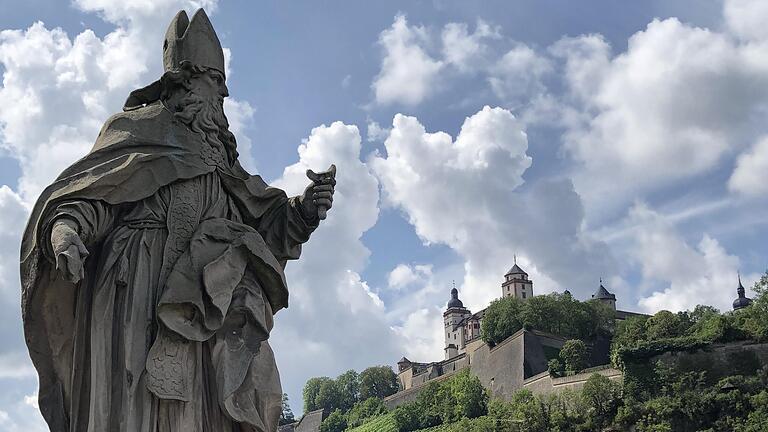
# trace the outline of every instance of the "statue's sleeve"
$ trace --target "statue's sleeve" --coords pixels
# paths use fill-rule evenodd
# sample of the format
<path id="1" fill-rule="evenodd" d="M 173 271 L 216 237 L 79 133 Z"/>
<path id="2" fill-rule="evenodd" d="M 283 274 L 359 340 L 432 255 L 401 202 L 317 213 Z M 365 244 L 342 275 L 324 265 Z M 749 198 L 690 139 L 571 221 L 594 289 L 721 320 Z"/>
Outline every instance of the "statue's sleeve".
<path id="1" fill-rule="evenodd" d="M 256 228 L 262 236 L 276 258 L 281 262 L 293 259 L 298 259 L 301 253 L 301 245 L 309 240 L 311 233 L 318 227 L 319 219 L 310 219 L 304 216 L 301 210 L 299 196 L 286 199 L 278 200 L 262 215 Z"/>
<path id="2" fill-rule="evenodd" d="M 52 252 L 50 242 L 50 234 L 55 221 L 64 218 L 74 220 L 78 226 L 78 233 L 84 244 L 88 247 L 102 240 L 105 235 L 112 230 L 116 217 L 116 207 L 99 200 L 74 200 L 62 203 L 55 207 L 46 218 L 43 227 L 43 231 L 45 240 L 45 249 L 48 257 L 52 257 Z"/>

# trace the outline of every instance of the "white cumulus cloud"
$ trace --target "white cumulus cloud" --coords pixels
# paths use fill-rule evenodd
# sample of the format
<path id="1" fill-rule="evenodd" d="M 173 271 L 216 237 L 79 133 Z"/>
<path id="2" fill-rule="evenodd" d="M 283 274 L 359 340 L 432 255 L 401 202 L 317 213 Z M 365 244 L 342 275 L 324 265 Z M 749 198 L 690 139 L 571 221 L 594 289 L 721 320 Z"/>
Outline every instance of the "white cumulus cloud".
<path id="1" fill-rule="evenodd" d="M 751 149 L 740 155 L 733 173 L 729 180 L 728 185 L 730 190 L 747 195 L 764 195 L 768 194 L 768 181 L 766 181 L 766 173 L 768 173 L 768 137 L 762 137 Z"/>
<path id="2" fill-rule="evenodd" d="M 443 132 L 429 133 L 416 118 L 397 114 L 390 134 L 385 143 L 386 155 L 375 155 L 369 162 L 380 179 L 386 203 L 401 209 L 423 242 L 448 245 L 465 260 L 462 300 L 474 310 L 487 306 L 489 301 L 501 295 L 500 285 L 515 253 L 535 281 L 535 292 L 542 293 L 565 287 L 585 296 L 599 276 L 599 271 L 615 272 L 609 251 L 582 231 L 583 207 L 569 180 L 557 179 L 538 182 L 518 191 L 523 184 L 523 175 L 532 163 L 527 153 L 528 141 L 522 125 L 508 110 L 486 107 L 465 120 L 456 139 Z"/>
<path id="3" fill-rule="evenodd" d="M 427 30 L 420 26 L 409 26 L 406 17 L 398 14 L 390 28 L 382 32 L 378 41 L 385 51 L 380 71 L 372 84 L 375 95 L 376 102 L 382 104 L 398 103 L 411 106 L 419 103 L 434 92 L 438 73 L 443 66 L 443 62 L 433 59 L 422 46 L 429 38 Z"/>
<path id="4" fill-rule="evenodd" d="M 638 303 L 646 312 L 654 313 L 662 309 L 674 311 L 691 309 L 700 304 L 711 305 L 727 311 L 736 295 L 737 277 L 740 261 L 737 256 L 729 254 L 718 241 L 705 233 L 695 246 L 691 246 L 665 217 L 640 202 L 632 208 L 629 218 L 635 229 L 633 236 L 633 258 L 640 264 L 644 279 L 648 283 L 655 281 L 663 287 L 643 296 Z"/>

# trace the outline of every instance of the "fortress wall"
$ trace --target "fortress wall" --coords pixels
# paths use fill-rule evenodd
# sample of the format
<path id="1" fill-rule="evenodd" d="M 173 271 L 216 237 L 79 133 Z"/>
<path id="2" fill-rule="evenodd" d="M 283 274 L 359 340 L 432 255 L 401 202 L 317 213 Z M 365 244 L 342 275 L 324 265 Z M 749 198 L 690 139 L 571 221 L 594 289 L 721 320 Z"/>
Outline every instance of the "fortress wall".
<path id="1" fill-rule="evenodd" d="M 524 350 L 523 379 L 527 378 L 548 370 L 548 362 L 543 348 L 544 344 L 554 343 L 552 340 L 532 332 L 524 331 Z"/>
<path id="2" fill-rule="evenodd" d="M 716 344 L 691 352 L 669 352 L 650 358 L 652 362 L 658 361 L 682 371 L 697 371 L 704 370 L 708 371 L 708 378 L 716 380 L 729 375 L 739 374 L 748 375 L 754 374 L 757 369 L 768 364 L 768 343 L 757 343 L 749 341 L 741 341 L 722 344 Z"/>
<path id="3" fill-rule="evenodd" d="M 469 362 L 468 358 L 464 353 L 447 362 L 443 363 L 442 370 L 443 374 L 453 373 L 468 366 L 469 366 Z"/>
<path id="4" fill-rule="evenodd" d="M 490 390 L 492 396 L 506 398 L 510 398 L 514 391 L 521 388 L 524 375 L 525 347 L 525 330 L 521 330 L 492 348 L 486 344 L 477 349 L 472 356 L 473 360 L 470 366 L 471 370 L 480 380 L 483 386 Z"/>
<path id="5" fill-rule="evenodd" d="M 606 366 L 586 370 L 578 374 L 557 378 L 551 377 L 548 371 L 540 373 L 525 380 L 523 387 L 530 390 L 536 394 L 548 394 L 561 391 L 565 389 L 575 390 L 580 389 L 589 378 L 595 373 L 603 375 L 614 381 L 621 381 L 623 378 L 623 373 L 619 370 Z"/>

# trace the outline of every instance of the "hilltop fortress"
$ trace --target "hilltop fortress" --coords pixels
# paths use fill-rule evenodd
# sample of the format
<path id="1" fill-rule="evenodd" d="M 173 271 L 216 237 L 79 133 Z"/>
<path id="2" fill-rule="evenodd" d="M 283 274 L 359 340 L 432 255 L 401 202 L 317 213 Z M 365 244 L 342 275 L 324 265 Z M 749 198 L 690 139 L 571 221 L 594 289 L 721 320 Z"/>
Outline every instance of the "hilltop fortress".
<path id="1" fill-rule="evenodd" d="M 548 370 L 548 360 L 556 357 L 566 340 L 563 336 L 530 329 L 522 329 L 494 346 L 485 343 L 479 335 L 486 308 L 474 313 L 464 306 L 457 289 L 453 288 L 443 316 L 445 343 L 443 360 L 425 363 L 415 362 L 403 357 L 398 363 L 399 392 L 385 399 L 385 403 L 390 409 L 415 399 L 422 387 L 429 382 L 444 380 L 467 367 L 495 397 L 509 398 L 518 389 L 527 388 L 536 393 L 549 393 L 568 388 L 580 388 L 593 373 L 599 373 L 617 381 L 623 378 L 622 372 L 609 365 L 610 339 L 599 339 L 590 343 L 590 368 L 577 374 L 560 377 L 551 376 Z M 522 268 L 515 263 L 505 275 L 501 285 L 502 297 L 515 297 L 523 301 L 534 296 L 533 282 Z M 601 281 L 592 298 L 614 309 L 616 321 L 643 314 L 616 309 L 616 295 L 608 291 Z M 705 355 L 726 359 L 731 352 L 754 348 L 731 345 L 713 348 L 715 353 Z M 733 304 L 735 310 L 744 307 L 751 301 L 744 294 L 744 289 L 739 278 L 738 297 Z M 763 346 L 757 354 L 764 362 L 768 362 L 768 346 Z"/>

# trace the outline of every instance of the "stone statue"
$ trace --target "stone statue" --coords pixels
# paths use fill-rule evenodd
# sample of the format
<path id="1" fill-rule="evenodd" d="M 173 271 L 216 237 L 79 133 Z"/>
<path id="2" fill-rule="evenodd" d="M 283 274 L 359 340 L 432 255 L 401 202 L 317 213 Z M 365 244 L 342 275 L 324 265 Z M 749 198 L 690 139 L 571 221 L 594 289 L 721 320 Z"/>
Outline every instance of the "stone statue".
<path id="1" fill-rule="evenodd" d="M 191 19 L 181 10 L 169 25 L 163 48 L 164 73 L 158 81 L 131 93 L 122 112 L 107 120 L 91 152 L 68 168 L 42 193 L 33 210 L 23 238 L 21 260 L 23 320 L 27 345 L 40 379 L 39 406 L 52 431 L 91 432 L 276 432 L 282 393 L 277 367 L 268 340 L 275 313 L 289 304 L 284 269 L 287 260 L 299 258 L 302 247 L 332 204 L 335 182 L 335 167 L 324 173 L 307 172 L 312 181 L 303 194 L 292 198 L 241 168 L 234 138 L 222 109 L 227 95 L 223 54 L 217 35 L 202 8 Z"/>

